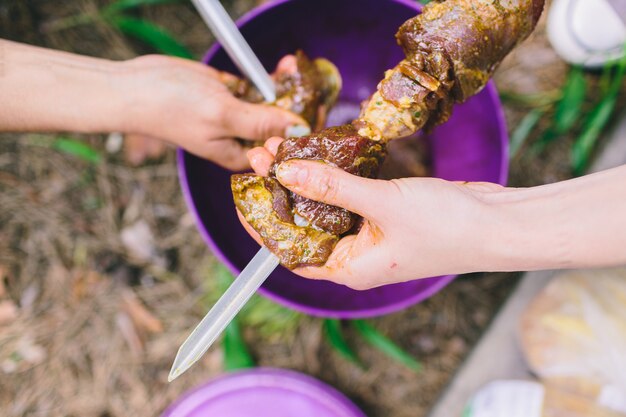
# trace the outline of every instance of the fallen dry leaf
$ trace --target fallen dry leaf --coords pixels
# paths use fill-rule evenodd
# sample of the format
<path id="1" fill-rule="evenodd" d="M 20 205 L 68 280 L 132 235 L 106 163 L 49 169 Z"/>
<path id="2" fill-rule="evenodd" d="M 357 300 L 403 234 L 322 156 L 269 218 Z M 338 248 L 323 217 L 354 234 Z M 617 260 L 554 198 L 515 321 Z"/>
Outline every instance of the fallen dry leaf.
<path id="1" fill-rule="evenodd" d="M 85 296 L 91 293 L 94 286 L 101 282 L 101 276 L 97 272 L 89 270 L 77 270 L 73 272 L 73 280 L 72 284 L 71 289 L 72 296 L 75 301 L 79 301 L 81 299 Z"/>
<path id="2" fill-rule="evenodd" d="M 131 319 L 134 324 L 139 330 L 151 333 L 159 333 L 163 332 L 163 327 L 162 322 L 149 311 L 138 298 L 135 293 L 130 290 L 124 290 L 122 293 L 122 307 Z"/>
<path id="3" fill-rule="evenodd" d="M 143 210 L 145 210 L 145 206 L 144 202 L 145 198 L 145 190 L 141 187 L 134 187 L 132 193 L 124 211 L 122 218 L 124 224 L 130 224 L 136 222 L 141 218 Z"/>
<path id="4" fill-rule="evenodd" d="M 148 159 L 155 159 L 161 157 L 165 152 L 167 148 L 167 144 L 163 141 L 143 135 L 135 134 L 126 134 L 124 138 L 124 155 L 127 162 L 136 166 L 141 164 Z"/>
<path id="5" fill-rule="evenodd" d="M 12 323 L 17 317 L 18 315 L 18 308 L 14 301 L 10 300 L 0 301 L 0 326 Z"/>

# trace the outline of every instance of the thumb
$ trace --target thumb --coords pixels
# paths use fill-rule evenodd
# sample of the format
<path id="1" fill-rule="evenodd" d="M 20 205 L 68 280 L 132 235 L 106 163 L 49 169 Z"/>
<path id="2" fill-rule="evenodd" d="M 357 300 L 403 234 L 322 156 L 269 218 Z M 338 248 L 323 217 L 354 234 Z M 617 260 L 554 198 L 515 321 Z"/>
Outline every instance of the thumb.
<path id="1" fill-rule="evenodd" d="M 320 162 L 297 160 L 290 160 L 279 165 L 276 171 L 277 179 L 286 187 L 295 193 L 307 198 L 343 208 L 367 218 L 375 217 L 382 207 L 380 203 L 385 200 L 381 198 L 386 189 L 384 181 L 368 179 L 350 174 L 340 169 Z"/>
<path id="2" fill-rule="evenodd" d="M 297 125 L 308 127 L 308 123 L 296 114 L 280 108 L 266 104 L 254 104 L 234 99 L 234 103 L 230 106 L 224 116 L 224 124 L 226 131 L 226 135 L 239 138 L 253 140 L 265 140 L 273 136 L 277 136 L 286 137 L 287 129 Z"/>

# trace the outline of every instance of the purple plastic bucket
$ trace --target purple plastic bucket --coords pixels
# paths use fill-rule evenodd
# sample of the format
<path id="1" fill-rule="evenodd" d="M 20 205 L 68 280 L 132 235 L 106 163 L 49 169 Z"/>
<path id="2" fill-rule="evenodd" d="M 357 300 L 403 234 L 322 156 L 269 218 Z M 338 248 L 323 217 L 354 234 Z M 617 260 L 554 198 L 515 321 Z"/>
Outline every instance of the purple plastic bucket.
<path id="1" fill-rule="evenodd" d="M 281 57 L 302 48 L 310 57 L 326 57 L 337 65 L 344 79 L 344 85 L 336 112 L 329 117 L 333 124 L 345 122 L 358 113 L 358 103 L 372 93 L 386 70 L 396 65 L 404 56 L 395 41 L 394 34 L 402 23 L 419 12 L 419 4 L 403 0 L 285 0 L 271 3 L 252 11 L 237 22 L 242 32 L 267 69 L 272 70 Z M 505 183 L 508 169 L 508 139 L 506 125 L 497 92 L 492 83 L 485 90 L 462 105 L 457 106 L 449 122 L 437 128 L 429 138 L 433 164 L 433 176 L 451 180 Z M 264 284 L 259 292 L 278 303 L 315 316 L 345 318 L 360 318 L 384 315 L 399 310 L 428 298 L 453 280 L 454 276 L 438 277 L 397 284 L 360 292 L 329 282 L 303 279 L 280 266 Z M 248 235 L 238 221 L 230 189 L 230 172 L 181 150 L 178 156 L 181 184 L 186 201 L 196 219 L 200 231 L 212 252 L 237 275 L 260 248 Z M 238 73 L 220 46 L 214 44 L 203 61 L 217 68 Z"/>
<path id="2" fill-rule="evenodd" d="M 185 394 L 167 409 L 160 417 L 341 417 L 366 417 L 359 409 L 342 394 L 333 388 L 311 377 L 293 371 L 265 368 L 260 368 L 228 374 L 199 387 Z"/>

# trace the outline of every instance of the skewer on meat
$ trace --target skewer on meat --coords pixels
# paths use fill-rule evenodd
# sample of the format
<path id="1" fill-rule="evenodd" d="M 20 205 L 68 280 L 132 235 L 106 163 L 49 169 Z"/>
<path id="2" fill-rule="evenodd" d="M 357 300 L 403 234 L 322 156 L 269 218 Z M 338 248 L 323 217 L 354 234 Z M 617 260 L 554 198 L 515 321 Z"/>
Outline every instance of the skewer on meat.
<path id="1" fill-rule="evenodd" d="M 273 105 L 288 110 L 301 116 L 313 131 L 319 130 L 325 126 L 327 114 L 336 101 L 341 88 L 341 77 L 337 68 L 328 60 L 321 58 L 311 60 L 302 51 L 298 51 L 293 55 L 288 55 L 279 62 L 273 76 L 276 88 L 277 101 Z M 222 73 L 222 81 L 233 94 L 237 98 L 253 103 L 263 103 L 264 99 L 260 92 L 247 80 L 236 77 L 231 74 Z"/>
<path id="2" fill-rule="evenodd" d="M 448 120 L 455 103 L 463 102 L 483 89 L 497 67 L 508 53 L 532 32 L 543 10 L 544 0 L 449 0 L 433 2 L 424 7 L 423 13 L 405 22 L 395 36 L 407 56 L 396 67 L 386 72 L 384 80 L 378 85 L 377 92 L 363 105 L 360 117 L 350 125 L 327 129 L 304 138 L 288 138 L 280 146 L 270 172 L 270 177 L 259 181 L 255 175 L 234 175 L 231 181 L 236 205 L 246 220 L 260 235 L 265 245 L 281 259 L 281 263 L 289 268 L 321 265 L 325 263 L 338 239 L 353 228 L 357 217 L 343 209 L 302 198 L 284 189 L 273 176 L 278 165 L 288 159 L 305 159 L 321 161 L 360 176 L 375 177 L 384 158 L 385 142 L 410 135 L 421 129 L 429 129 Z"/>

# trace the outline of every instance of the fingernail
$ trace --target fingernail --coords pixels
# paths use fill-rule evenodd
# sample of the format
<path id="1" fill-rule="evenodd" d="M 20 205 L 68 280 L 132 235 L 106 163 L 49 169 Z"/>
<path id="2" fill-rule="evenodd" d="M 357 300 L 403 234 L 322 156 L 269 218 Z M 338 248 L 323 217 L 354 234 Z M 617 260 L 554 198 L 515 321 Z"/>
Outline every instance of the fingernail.
<path id="1" fill-rule="evenodd" d="M 311 131 L 309 127 L 301 124 L 298 124 L 294 125 L 288 126 L 285 132 L 285 136 L 286 138 L 293 137 L 299 137 L 303 136 L 308 135 L 312 132 Z"/>
<path id="2" fill-rule="evenodd" d="M 292 163 L 286 162 L 278 166 L 276 173 L 278 179 L 283 185 L 288 186 L 292 186 L 296 185 L 301 184 L 306 180 L 307 173 L 306 169 L 300 169 L 295 166 Z"/>

